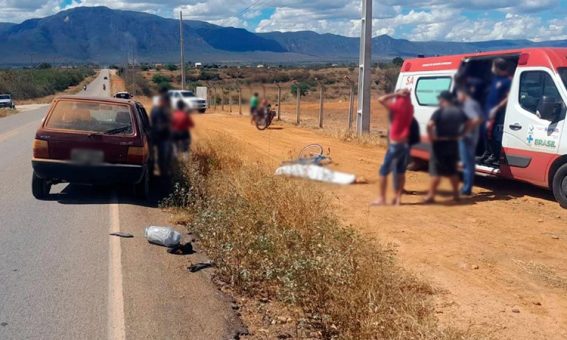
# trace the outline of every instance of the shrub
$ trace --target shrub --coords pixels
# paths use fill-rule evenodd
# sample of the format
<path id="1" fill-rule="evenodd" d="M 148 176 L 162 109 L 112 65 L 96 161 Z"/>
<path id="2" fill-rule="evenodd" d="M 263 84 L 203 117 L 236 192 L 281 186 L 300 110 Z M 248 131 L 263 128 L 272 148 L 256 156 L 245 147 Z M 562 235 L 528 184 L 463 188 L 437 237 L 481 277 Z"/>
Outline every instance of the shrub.
<path id="1" fill-rule="evenodd" d="M 95 74 L 94 70 L 87 68 L 63 69 L 47 68 L 35 69 L 0 70 L 0 92 L 7 92 L 12 94 L 15 99 L 27 99 L 43 97 L 63 91 L 72 86 L 76 86 L 87 77 Z"/>
<path id="2" fill-rule="evenodd" d="M 197 235 L 204 248 L 217 265 L 217 277 L 242 294 L 254 297 L 267 297 L 299 308 L 310 315 L 312 326 L 321 331 L 324 338 L 365 339 L 397 339 L 448 338 L 447 334 L 439 331 L 429 297 L 432 293 L 432 288 L 416 279 L 396 265 L 392 251 L 364 238 L 349 228 L 343 227 L 335 214 L 329 198 L 312 183 L 295 181 L 274 176 L 260 164 L 246 165 L 240 156 L 242 152 L 232 138 L 222 136 L 205 142 L 201 140 L 194 148 L 191 161 L 180 174 L 173 194 L 163 203 L 167 206 L 180 208 L 191 217 L 188 228 Z"/>
<path id="3" fill-rule="evenodd" d="M 305 82 L 301 82 L 300 84 L 299 82 L 300 94 L 302 96 L 306 96 L 310 91 L 310 86 L 309 84 Z M 298 84 L 292 84 L 291 88 L 291 92 L 293 95 L 297 95 Z"/>

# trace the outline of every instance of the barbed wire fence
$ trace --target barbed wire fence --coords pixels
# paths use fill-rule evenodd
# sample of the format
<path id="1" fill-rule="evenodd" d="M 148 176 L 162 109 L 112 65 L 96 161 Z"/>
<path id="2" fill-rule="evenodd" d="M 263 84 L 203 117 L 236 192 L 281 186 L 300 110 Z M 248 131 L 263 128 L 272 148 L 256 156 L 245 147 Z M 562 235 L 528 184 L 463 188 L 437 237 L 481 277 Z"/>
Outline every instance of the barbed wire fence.
<path id="1" fill-rule="evenodd" d="M 272 109 L 276 111 L 276 119 L 304 126 L 320 128 L 334 127 L 349 130 L 354 129 L 356 118 L 356 83 L 347 77 L 342 84 L 330 86 L 325 85 L 322 81 L 316 79 L 316 86 L 312 87 L 303 82 L 279 83 L 275 82 L 270 84 L 246 85 L 237 82 L 218 84 L 207 83 L 209 104 L 209 109 L 215 112 L 222 112 L 243 115 L 249 115 L 249 100 L 254 94 L 258 94 L 260 100 L 265 99 L 272 105 Z M 379 111 L 379 107 L 375 107 L 374 111 Z"/>

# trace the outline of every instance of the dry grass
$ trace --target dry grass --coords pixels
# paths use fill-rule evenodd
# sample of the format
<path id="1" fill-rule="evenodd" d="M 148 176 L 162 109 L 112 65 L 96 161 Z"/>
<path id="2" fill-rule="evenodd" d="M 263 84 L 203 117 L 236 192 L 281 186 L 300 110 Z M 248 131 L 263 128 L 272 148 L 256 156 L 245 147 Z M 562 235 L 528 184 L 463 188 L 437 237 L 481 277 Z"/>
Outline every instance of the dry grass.
<path id="1" fill-rule="evenodd" d="M 14 114 L 15 114 L 19 111 L 12 109 L 0 109 L 0 118 L 1 118 Z"/>
<path id="2" fill-rule="evenodd" d="M 395 262 L 393 251 L 363 238 L 350 228 L 344 227 L 333 213 L 331 203 L 325 194 L 313 184 L 275 177 L 261 164 L 249 165 L 240 160 L 238 143 L 228 136 L 210 141 L 202 141 L 194 148 L 191 162 L 182 171 L 175 191 L 165 202 L 166 206 L 179 208 L 188 219 L 188 228 L 197 235 L 208 254 L 217 264 L 219 279 L 229 284 L 239 293 L 256 299 L 263 297 L 301 308 L 311 321 L 311 327 L 317 329 L 323 338 L 366 339 L 427 339 L 462 338 L 463 335 L 453 330 L 439 331 L 430 298 L 434 292 L 432 288 L 401 269 Z"/>

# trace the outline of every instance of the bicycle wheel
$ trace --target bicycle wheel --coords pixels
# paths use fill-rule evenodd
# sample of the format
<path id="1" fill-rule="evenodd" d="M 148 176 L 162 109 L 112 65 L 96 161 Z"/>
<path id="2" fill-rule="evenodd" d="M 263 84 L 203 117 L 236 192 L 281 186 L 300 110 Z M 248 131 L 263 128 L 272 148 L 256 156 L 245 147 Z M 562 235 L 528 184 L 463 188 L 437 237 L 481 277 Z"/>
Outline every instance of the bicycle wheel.
<path id="1" fill-rule="evenodd" d="M 302 160 L 316 159 L 321 157 L 325 154 L 324 153 L 323 147 L 319 144 L 312 144 L 307 146 L 301 151 L 299 155 L 299 159 Z"/>
<path id="2" fill-rule="evenodd" d="M 256 119 L 256 125 L 257 129 L 261 131 L 266 130 L 269 126 L 269 122 L 267 118 L 263 117 L 264 118 L 260 118 Z"/>

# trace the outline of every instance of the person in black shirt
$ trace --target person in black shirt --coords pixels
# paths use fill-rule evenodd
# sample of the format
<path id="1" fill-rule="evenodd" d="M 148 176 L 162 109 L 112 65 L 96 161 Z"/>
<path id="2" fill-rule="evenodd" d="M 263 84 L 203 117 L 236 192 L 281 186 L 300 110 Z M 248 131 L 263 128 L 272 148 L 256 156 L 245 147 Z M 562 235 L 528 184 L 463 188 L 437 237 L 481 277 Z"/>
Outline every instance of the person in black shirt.
<path id="1" fill-rule="evenodd" d="M 159 99 L 157 105 L 153 107 L 150 116 L 152 134 L 151 132 L 152 143 L 156 146 L 157 150 L 158 165 L 160 172 L 160 176 L 167 177 L 170 175 L 170 168 L 172 156 L 172 147 L 171 116 L 170 99 L 166 89 L 161 89 Z"/>
<path id="2" fill-rule="evenodd" d="M 429 192 L 423 203 L 434 203 L 438 188 L 442 177 L 447 177 L 450 179 L 453 191 L 454 200 L 459 201 L 459 180 L 458 173 L 459 149 L 458 140 L 469 130 L 469 119 L 465 113 L 455 103 L 455 99 L 452 93 L 448 91 L 443 91 L 439 97 L 439 102 L 440 108 L 434 113 L 429 122 L 427 127 L 430 140 L 432 145 L 429 166 L 431 181 Z"/>

